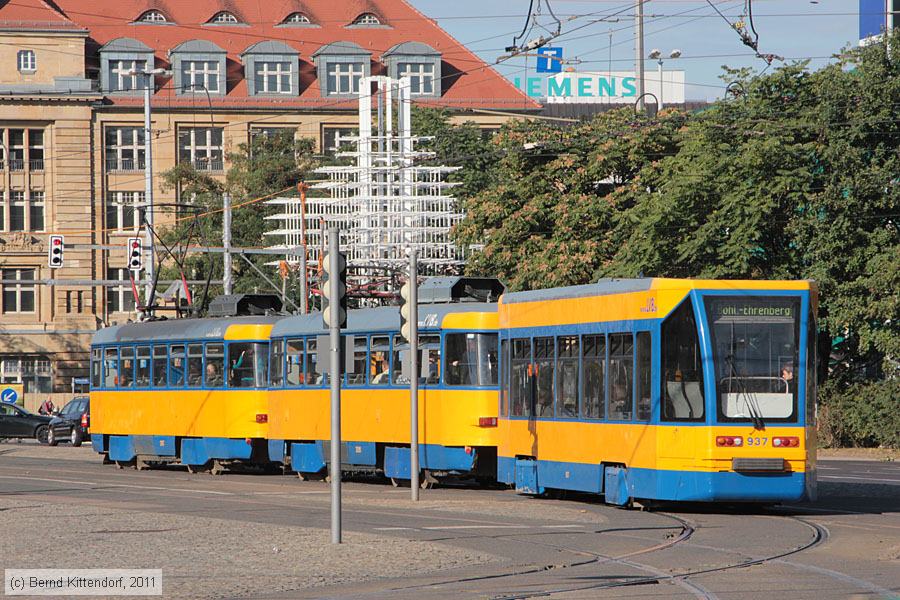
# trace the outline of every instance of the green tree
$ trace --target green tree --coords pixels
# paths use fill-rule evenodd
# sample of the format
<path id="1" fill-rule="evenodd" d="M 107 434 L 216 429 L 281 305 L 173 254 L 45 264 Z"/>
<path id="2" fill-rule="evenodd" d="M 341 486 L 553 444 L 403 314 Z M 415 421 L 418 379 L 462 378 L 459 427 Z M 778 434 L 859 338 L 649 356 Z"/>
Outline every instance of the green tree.
<path id="1" fill-rule="evenodd" d="M 197 171 L 188 163 L 182 163 L 162 174 L 166 189 L 177 190 L 182 203 L 174 224 L 160 232 L 162 242 L 175 250 L 187 244 L 195 246 L 222 246 L 222 194 L 231 193 L 233 207 L 232 230 L 232 243 L 234 247 L 257 248 L 274 243 L 263 235 L 272 225 L 264 218 L 278 211 L 258 199 L 270 196 L 297 196 L 296 187 L 316 165 L 314 140 L 307 138 L 296 140 L 290 130 L 272 135 L 255 135 L 248 144 L 240 144 L 237 151 L 229 154 L 227 159 L 231 166 L 223 183 L 203 172 Z M 186 277 L 196 279 L 222 279 L 221 254 L 189 254 L 183 263 Z M 234 259 L 234 292 L 274 292 L 261 276 L 241 258 Z M 274 257 L 262 255 L 249 257 L 252 262 L 272 279 L 278 281 L 275 270 L 264 265 Z M 166 264 L 165 277 L 180 278 L 180 268 L 170 260 Z M 211 288 L 211 294 L 221 293 L 221 286 Z"/>

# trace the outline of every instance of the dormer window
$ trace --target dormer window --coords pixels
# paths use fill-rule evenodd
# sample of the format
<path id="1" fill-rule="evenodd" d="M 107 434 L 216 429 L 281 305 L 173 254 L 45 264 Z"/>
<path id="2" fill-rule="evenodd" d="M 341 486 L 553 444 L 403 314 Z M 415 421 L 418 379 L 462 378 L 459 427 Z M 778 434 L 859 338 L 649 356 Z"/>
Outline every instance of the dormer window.
<path id="1" fill-rule="evenodd" d="M 347 41 L 336 41 L 322 47 L 312 55 L 316 65 L 319 87 L 323 97 L 332 96 L 352 96 L 359 92 L 361 79 L 371 76 L 371 54 L 355 43 Z"/>
<path id="2" fill-rule="evenodd" d="M 382 59 L 388 71 L 389 76 L 396 79 L 407 78 L 410 86 L 410 92 L 413 96 L 440 97 L 442 93 L 442 71 L 441 54 L 433 48 L 421 42 L 414 42 L 410 41 L 399 44 L 391 48 L 382 55 Z"/>
<path id="3" fill-rule="evenodd" d="M 292 25 L 305 24 L 311 24 L 309 17 L 302 13 L 296 12 L 289 15 L 282 23 Z"/>
<path id="4" fill-rule="evenodd" d="M 282 42 L 274 41 L 263 41 L 253 45 L 246 50 L 241 55 L 244 66 L 244 71 L 247 76 L 248 91 L 251 96 L 260 95 L 299 95 L 299 55 L 296 50 Z"/>
<path id="5" fill-rule="evenodd" d="M 211 42 L 203 40 L 191 40 L 178 45 L 168 53 L 173 67 L 175 89 L 177 94 L 225 94 L 227 90 L 226 83 L 226 51 Z"/>
<path id="6" fill-rule="evenodd" d="M 352 25 L 362 25 L 364 26 L 381 25 L 381 21 L 375 14 L 371 13 L 362 13 L 353 21 Z"/>
<path id="7" fill-rule="evenodd" d="M 240 23 L 235 15 L 227 11 L 223 11 L 216 14 L 208 23 L 220 25 L 232 25 Z"/>
<path id="8" fill-rule="evenodd" d="M 36 56 L 34 50 L 20 50 L 17 54 L 17 67 L 19 72 L 26 73 L 34 73 L 36 70 Z"/>
<path id="9" fill-rule="evenodd" d="M 142 14 L 137 20 L 136 22 L 157 24 L 162 23 L 167 23 L 168 20 L 163 13 L 157 10 L 150 10 Z"/>
<path id="10" fill-rule="evenodd" d="M 153 78 L 142 74 L 145 70 L 154 68 L 154 57 L 153 50 L 140 41 L 129 38 L 118 38 L 109 42 L 99 49 L 101 65 L 101 89 L 106 93 L 127 94 L 134 93 L 146 88 L 148 84 L 152 84 Z"/>

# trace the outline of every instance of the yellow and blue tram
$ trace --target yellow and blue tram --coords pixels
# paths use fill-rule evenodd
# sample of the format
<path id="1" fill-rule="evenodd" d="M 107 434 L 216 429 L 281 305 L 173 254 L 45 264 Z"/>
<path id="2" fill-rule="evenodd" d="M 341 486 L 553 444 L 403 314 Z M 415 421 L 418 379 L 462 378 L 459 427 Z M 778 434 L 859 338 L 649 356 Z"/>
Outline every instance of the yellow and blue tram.
<path id="1" fill-rule="evenodd" d="M 279 316 L 238 316 L 218 318 L 163 320 L 114 326 L 98 331 L 91 342 L 91 438 L 94 449 L 120 465 L 136 460 L 143 462 L 180 462 L 191 469 L 211 467 L 217 469 L 229 461 L 267 462 L 265 454 L 269 420 L 268 391 L 269 335 Z"/>
<path id="2" fill-rule="evenodd" d="M 557 489 L 603 493 L 608 503 L 624 505 L 636 500 L 762 502 L 797 501 L 816 497 L 815 377 L 816 287 L 808 281 L 711 281 L 644 278 L 601 281 L 590 285 L 504 294 L 499 303 L 501 383 L 497 478 L 528 494 Z"/>
<path id="3" fill-rule="evenodd" d="M 492 481 L 496 476 L 498 364 L 496 303 L 472 302 L 419 304 L 419 400 L 419 461 L 424 474 L 423 484 L 449 476 L 470 476 Z M 381 474 L 394 480 L 410 480 L 410 378 L 404 367 L 410 347 L 400 335 L 399 307 L 380 307 L 348 311 L 348 327 L 342 331 L 346 366 L 341 394 L 342 471 Z M 269 440 L 269 456 L 284 463 L 301 476 L 324 473 L 329 456 L 330 412 L 328 377 L 328 338 L 320 313 L 286 318 L 274 325 L 271 336 L 272 347 Z"/>

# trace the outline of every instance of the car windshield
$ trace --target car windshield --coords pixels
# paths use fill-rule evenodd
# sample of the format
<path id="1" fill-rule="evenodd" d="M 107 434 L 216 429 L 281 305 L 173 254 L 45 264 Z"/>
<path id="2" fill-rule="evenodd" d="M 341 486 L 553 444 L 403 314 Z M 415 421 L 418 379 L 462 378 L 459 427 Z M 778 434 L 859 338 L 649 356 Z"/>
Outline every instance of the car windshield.
<path id="1" fill-rule="evenodd" d="M 797 382 L 795 376 L 798 352 L 799 324 L 799 299 L 786 297 L 708 297 L 705 301 L 708 320 L 711 328 L 716 389 L 718 400 L 718 416 L 720 421 L 762 421 L 797 422 Z"/>

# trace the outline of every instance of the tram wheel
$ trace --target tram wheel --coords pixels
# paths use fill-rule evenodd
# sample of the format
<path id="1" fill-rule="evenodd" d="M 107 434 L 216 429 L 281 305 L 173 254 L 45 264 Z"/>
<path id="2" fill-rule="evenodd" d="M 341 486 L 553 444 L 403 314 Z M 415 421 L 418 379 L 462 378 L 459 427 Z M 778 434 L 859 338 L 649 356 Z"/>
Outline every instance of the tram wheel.
<path id="1" fill-rule="evenodd" d="M 150 469 L 150 465 L 145 461 L 141 459 L 135 459 L 135 466 L 136 470 L 141 471 Z"/>
<path id="2" fill-rule="evenodd" d="M 209 470 L 209 463 L 207 463 L 202 465 L 198 465 L 186 464 L 187 469 L 189 473 L 194 474 L 205 472 Z"/>
<path id="3" fill-rule="evenodd" d="M 223 464 L 218 460 L 213 460 L 211 468 L 209 470 L 209 474 L 216 476 L 222 475 L 226 470 Z"/>
<path id="4" fill-rule="evenodd" d="M 400 487 L 400 481 L 397 479 L 393 477 L 391 477 L 390 480 L 392 487 Z"/>

